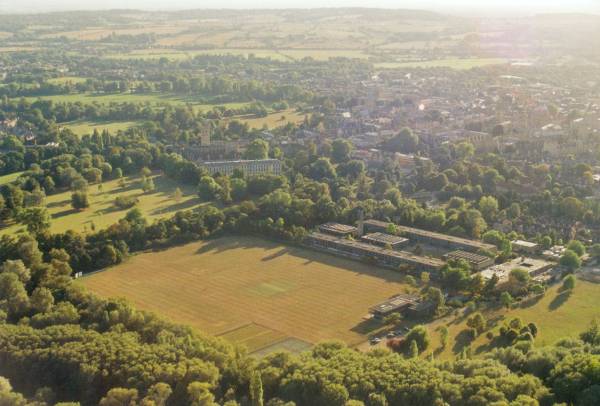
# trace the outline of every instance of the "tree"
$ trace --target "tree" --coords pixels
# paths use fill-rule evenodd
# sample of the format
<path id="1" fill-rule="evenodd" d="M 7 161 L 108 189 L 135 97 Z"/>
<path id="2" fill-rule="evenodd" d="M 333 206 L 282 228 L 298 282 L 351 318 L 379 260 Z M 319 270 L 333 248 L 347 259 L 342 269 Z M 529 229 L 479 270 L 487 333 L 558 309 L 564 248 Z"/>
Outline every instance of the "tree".
<path id="1" fill-rule="evenodd" d="M 82 191 L 77 191 L 79 192 L 74 192 L 71 197 L 71 203 L 72 207 L 76 210 L 81 210 L 86 208 L 89 207 L 89 202 L 87 193 Z"/>
<path id="2" fill-rule="evenodd" d="M 181 202 L 183 195 L 183 194 L 180 188 L 178 186 L 173 193 L 173 198 L 176 203 L 177 203 Z"/>
<path id="3" fill-rule="evenodd" d="M 17 216 L 17 220 L 22 223 L 26 226 L 29 233 L 33 235 L 37 235 L 41 234 L 46 231 L 50 228 L 50 217 L 46 208 L 40 207 L 31 207 L 20 210 Z"/>
<path id="4" fill-rule="evenodd" d="M 472 316 L 468 318 L 467 322 L 467 326 L 472 328 L 478 333 L 476 334 L 481 334 L 485 329 L 486 325 L 486 321 L 482 314 L 479 312 L 475 312 Z"/>
<path id="5" fill-rule="evenodd" d="M 590 327 L 585 331 L 580 334 L 581 340 L 592 345 L 596 346 L 600 345 L 600 327 L 598 323 L 597 319 L 593 319 L 590 324 Z"/>
<path id="6" fill-rule="evenodd" d="M 510 294 L 509 292 L 503 291 L 500 296 L 500 300 L 503 306 L 507 309 L 509 309 L 511 306 L 513 302 L 513 298 Z"/>
<path id="7" fill-rule="evenodd" d="M 600 259 L 600 243 L 595 243 L 597 244 L 592 245 L 590 249 L 590 255 L 598 262 Z"/>
<path id="8" fill-rule="evenodd" d="M 189 404 L 192 406 L 217 406 L 217 405 L 214 399 L 214 395 L 210 392 L 210 384 L 203 382 L 193 382 L 188 385 L 187 389 L 189 396 Z"/>
<path id="9" fill-rule="evenodd" d="M 100 400 L 99 405 L 102 406 L 137 406 L 138 392 L 136 389 L 118 388 L 114 388 L 109 390 L 105 397 Z"/>
<path id="10" fill-rule="evenodd" d="M 423 352 L 428 348 L 430 341 L 428 331 L 423 325 L 419 325 L 414 327 L 406 334 L 405 338 L 405 342 L 410 346 L 413 341 L 418 345 L 419 352 Z"/>
<path id="11" fill-rule="evenodd" d="M 244 159 L 267 159 L 269 152 L 269 144 L 265 141 L 261 139 L 256 139 L 249 144 L 244 154 Z"/>
<path id="12" fill-rule="evenodd" d="M 205 175 L 201 178 L 198 187 L 198 193 L 200 197 L 204 200 L 212 200 L 216 198 L 219 192 L 220 187 L 213 177 Z"/>
<path id="13" fill-rule="evenodd" d="M 250 390 L 251 406 L 263 406 L 263 389 L 261 377 L 260 373 L 255 372 L 252 376 L 250 382 Z"/>
<path id="14" fill-rule="evenodd" d="M 384 322 L 387 326 L 388 325 L 392 327 L 395 327 L 401 323 L 402 319 L 402 315 L 399 312 L 395 312 L 385 317 Z"/>
<path id="15" fill-rule="evenodd" d="M 582 257 L 586 252 L 585 246 L 579 241 L 575 240 L 573 240 L 568 243 L 567 248 L 568 249 L 574 252 L 580 257 Z"/>
<path id="16" fill-rule="evenodd" d="M 445 302 L 444 296 L 442 292 L 439 288 L 431 287 L 430 287 L 427 292 L 427 299 L 431 302 L 432 302 L 434 306 L 434 310 L 437 314 L 440 310 L 444 308 Z"/>
<path id="17" fill-rule="evenodd" d="M 319 158 L 311 165 L 309 173 L 311 177 L 316 180 L 334 180 L 337 176 L 336 170 L 328 158 Z"/>
<path id="18" fill-rule="evenodd" d="M 559 263 L 571 271 L 578 269 L 581 265 L 581 260 L 577 253 L 571 250 L 567 249 L 560 258 Z"/>
<path id="19" fill-rule="evenodd" d="M 412 153 L 416 151 L 419 143 L 419 139 L 417 135 L 413 133 L 412 129 L 405 127 L 396 135 L 387 141 L 385 142 L 384 146 L 388 151 L 393 152 Z"/>
<path id="20" fill-rule="evenodd" d="M 43 287 L 37 287 L 33 292 L 31 296 L 30 301 L 31 306 L 36 312 L 41 313 L 45 313 L 49 311 L 53 307 L 54 303 L 54 298 L 51 291 L 47 288 Z"/>
<path id="21" fill-rule="evenodd" d="M 499 207 L 498 202 L 496 198 L 492 196 L 483 196 L 479 201 L 479 209 L 487 222 L 493 222 L 496 216 Z"/>
<path id="22" fill-rule="evenodd" d="M 332 144 L 332 152 L 331 156 L 334 163 L 342 163 L 348 161 L 353 147 L 349 141 L 342 139 L 335 139 Z"/>
<path id="23" fill-rule="evenodd" d="M 442 349 L 445 349 L 447 345 L 448 341 L 449 331 L 447 327 L 446 326 L 442 326 L 440 329 L 440 340 Z"/>
<path id="24" fill-rule="evenodd" d="M 140 186 L 144 193 L 148 193 L 154 191 L 155 189 L 155 185 L 152 179 L 153 178 L 145 177 L 145 175 L 142 179 L 141 184 Z"/>
<path id="25" fill-rule="evenodd" d="M 570 291 L 573 289 L 574 289 L 576 282 L 575 276 L 573 275 L 568 275 L 563 279 L 562 290 L 565 291 Z"/>
<path id="26" fill-rule="evenodd" d="M 171 396 L 172 392 L 171 386 L 165 383 L 160 382 L 155 384 L 150 387 L 144 400 L 153 402 L 153 406 L 165 406 L 169 397 Z"/>
<path id="27" fill-rule="evenodd" d="M 417 343 L 415 340 L 411 340 L 413 341 L 410 341 L 410 345 L 408 353 L 409 358 L 417 358 L 419 354 L 419 348 Z"/>

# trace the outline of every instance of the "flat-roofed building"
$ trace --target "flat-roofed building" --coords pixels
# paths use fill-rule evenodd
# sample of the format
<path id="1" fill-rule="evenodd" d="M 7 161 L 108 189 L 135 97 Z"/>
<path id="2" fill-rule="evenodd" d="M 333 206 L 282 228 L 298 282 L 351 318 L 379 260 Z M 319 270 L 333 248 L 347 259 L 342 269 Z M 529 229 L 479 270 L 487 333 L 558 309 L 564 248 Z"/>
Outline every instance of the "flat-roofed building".
<path id="1" fill-rule="evenodd" d="M 372 244 L 387 248 L 396 249 L 407 246 L 410 241 L 406 238 L 390 234 L 378 232 L 363 235 L 361 238 L 362 241 Z"/>
<path id="2" fill-rule="evenodd" d="M 199 163 L 199 166 L 204 168 L 212 175 L 219 173 L 222 175 L 232 175 L 235 170 L 241 170 L 246 176 L 250 176 L 264 174 L 272 174 L 277 175 L 281 174 L 281 162 L 276 159 L 262 159 L 260 160 L 243 160 L 221 161 L 212 161 Z"/>
<path id="3" fill-rule="evenodd" d="M 353 236 L 357 235 L 358 231 L 356 227 L 344 224 L 333 222 L 329 222 L 319 226 L 319 230 L 324 233 L 342 237 L 346 237 L 351 235 Z"/>
<path id="4" fill-rule="evenodd" d="M 520 253 L 535 254 L 539 252 L 540 250 L 540 245 L 536 243 L 531 242 L 522 240 L 516 240 L 511 242 L 512 247 L 513 251 Z"/>
<path id="5" fill-rule="evenodd" d="M 468 262 L 472 270 L 480 271 L 489 267 L 494 264 L 493 258 L 461 250 L 455 250 L 444 255 L 444 258 L 448 260 L 464 260 Z"/>
<path id="6" fill-rule="evenodd" d="M 403 313 L 407 311 L 410 307 L 418 304 L 420 300 L 418 296 L 412 295 L 403 294 L 399 294 L 373 307 L 369 310 L 373 317 L 379 320 L 383 320 L 388 316 L 395 313 Z"/>
<path id="7" fill-rule="evenodd" d="M 500 288 L 508 282 L 511 270 L 519 268 L 526 270 L 532 278 L 536 278 L 552 270 L 555 264 L 544 260 L 525 257 L 519 257 L 501 264 L 497 264 L 487 268 L 481 272 L 482 277 L 487 280 L 492 278 L 493 274 L 498 277 L 498 282 L 497 286 Z"/>
<path id="8" fill-rule="evenodd" d="M 370 244 L 339 237 L 334 235 L 317 232 L 312 232 L 305 238 L 304 243 L 309 247 L 329 252 L 338 255 L 354 259 L 372 262 L 380 266 L 396 269 L 403 265 L 407 265 L 412 267 L 417 270 L 436 271 L 440 270 L 445 264 L 445 262 L 435 258 L 420 256 L 404 251 L 397 251 L 384 248 Z"/>
<path id="9" fill-rule="evenodd" d="M 457 237 L 416 228 L 408 227 L 400 225 L 394 225 L 398 234 L 411 240 L 445 248 L 475 252 L 482 250 L 493 252 L 497 251 L 496 246 L 484 242 Z M 376 220 L 366 220 L 364 223 L 364 228 L 366 232 L 384 232 L 388 230 L 390 223 Z"/>

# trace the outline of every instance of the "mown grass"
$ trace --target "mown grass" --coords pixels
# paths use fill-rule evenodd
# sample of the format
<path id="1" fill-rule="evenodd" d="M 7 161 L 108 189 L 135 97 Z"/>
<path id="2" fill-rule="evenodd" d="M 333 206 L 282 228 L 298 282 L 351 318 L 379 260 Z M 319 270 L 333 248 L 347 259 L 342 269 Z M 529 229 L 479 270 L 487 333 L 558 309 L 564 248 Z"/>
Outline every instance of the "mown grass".
<path id="1" fill-rule="evenodd" d="M 193 97 L 188 97 L 170 94 L 152 93 L 147 94 L 127 93 L 74 93 L 73 94 L 42 96 L 35 96 L 24 98 L 28 101 L 33 102 L 39 99 L 52 101 L 56 103 L 80 103 L 85 104 L 98 103 L 102 104 L 117 103 L 138 103 L 142 104 L 147 103 L 156 105 L 160 104 L 183 105 L 190 104 L 198 111 L 209 110 L 217 106 L 234 109 L 241 108 L 249 103 L 243 102 L 239 102 L 216 104 L 206 104 Z"/>
<path id="2" fill-rule="evenodd" d="M 193 243 L 159 252 L 136 255 L 122 264 L 79 280 L 93 291 L 105 297 L 126 297 L 142 309 L 153 311 L 178 322 L 185 323 L 212 334 L 227 337 L 237 342 L 245 342 L 254 349 L 278 342 L 287 337 L 313 343 L 327 339 L 339 339 L 353 345 L 364 341 L 374 325 L 363 319 L 370 307 L 396 294 L 406 292 L 402 274 L 298 247 L 290 247 L 252 237 L 226 237 L 215 240 Z"/>
<path id="3" fill-rule="evenodd" d="M 100 132 L 107 130 L 111 133 L 116 133 L 119 131 L 124 131 L 141 123 L 140 122 L 132 121 L 99 122 L 83 120 L 79 120 L 63 124 L 63 126 L 69 129 L 77 135 L 81 136 L 91 134 L 96 129 Z"/>
<path id="4" fill-rule="evenodd" d="M 550 345 L 565 337 L 578 337 L 580 333 L 588 327 L 593 319 L 600 317 L 600 285 L 578 279 L 575 289 L 569 294 L 560 292 L 560 285 L 552 286 L 540 300 L 518 305 L 513 309 L 507 310 L 503 308 L 484 311 L 482 313 L 490 325 L 490 329 L 497 337 L 499 329 L 504 322 L 516 317 L 521 318 L 525 323 L 534 322 L 540 330 L 535 341 L 536 346 Z M 467 317 L 460 317 L 456 320 L 433 323 L 429 326 L 432 337 L 432 345 L 431 350 L 437 350 L 437 355 L 443 358 L 449 358 L 459 353 L 466 344 L 462 338 L 461 332 L 467 329 Z M 482 353 L 490 349 L 490 341 L 483 333 L 470 346 L 475 354 Z M 449 340 L 445 350 L 440 351 L 439 328 L 442 324 L 446 325 L 449 331 Z"/>
<path id="5" fill-rule="evenodd" d="M 178 210 L 185 209 L 198 205 L 200 201 L 193 188 L 184 188 L 162 175 L 157 175 L 152 177 L 156 187 L 155 192 L 143 193 L 139 186 L 140 178 L 127 178 L 124 188 L 120 186 L 117 179 L 102 183 L 102 190 L 98 190 L 98 185 L 90 185 L 88 192 L 90 207 L 82 211 L 74 210 L 71 206 L 71 192 L 69 191 L 48 196 L 46 200 L 46 205 L 51 216 L 51 231 L 55 233 L 62 232 L 71 229 L 77 231 L 91 231 L 92 228 L 101 229 L 115 223 L 126 214 L 127 210 L 117 209 L 113 204 L 116 196 L 133 196 L 139 198 L 139 203 L 135 206 L 151 221 L 157 218 L 172 215 Z M 13 234 L 26 231 L 21 224 L 14 224 L 0 230 L 0 234 Z M 183 198 L 177 203 L 172 197 L 173 193 L 178 186 L 183 191 Z"/>
<path id="6" fill-rule="evenodd" d="M 247 123 L 251 128 L 260 129 L 266 126 L 268 129 L 272 129 L 286 125 L 288 123 L 293 123 L 295 124 L 303 122 L 306 114 L 297 112 L 293 109 L 286 110 L 272 113 L 265 117 L 245 116 L 236 116 L 232 118 Z"/>

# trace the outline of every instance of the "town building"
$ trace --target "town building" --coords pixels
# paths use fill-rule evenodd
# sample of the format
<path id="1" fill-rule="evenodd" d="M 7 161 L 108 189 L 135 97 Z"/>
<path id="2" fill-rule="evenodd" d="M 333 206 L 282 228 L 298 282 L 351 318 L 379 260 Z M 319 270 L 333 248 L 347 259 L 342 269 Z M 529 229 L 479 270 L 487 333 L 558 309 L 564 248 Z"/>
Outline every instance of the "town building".
<path id="1" fill-rule="evenodd" d="M 461 250 L 455 250 L 444 255 L 445 260 L 465 260 L 470 266 L 472 270 L 477 271 L 481 271 L 493 265 L 494 263 L 494 259 L 487 256 L 477 254 Z"/>
<path id="2" fill-rule="evenodd" d="M 328 222 L 319 226 L 319 230 L 323 233 L 329 234 L 341 237 L 356 236 L 359 230 L 356 227 L 344 224 L 332 222 Z"/>
<path id="3" fill-rule="evenodd" d="M 399 313 L 408 316 L 423 316 L 433 311 L 433 303 L 422 301 L 417 295 L 399 294 L 373 307 L 369 310 L 370 314 L 377 320 L 383 320 L 387 317 L 395 313 Z"/>
<path id="4" fill-rule="evenodd" d="M 361 240 L 365 242 L 383 247 L 393 249 L 398 249 L 404 247 L 408 245 L 410 241 L 406 238 L 394 235 L 378 232 L 370 233 L 362 236 Z"/>
<path id="5" fill-rule="evenodd" d="M 244 160 L 222 161 L 212 161 L 199 163 L 199 166 L 207 170 L 212 175 L 216 174 L 227 175 L 232 175 L 235 170 L 241 170 L 246 176 L 250 176 L 264 174 L 268 174 L 281 175 L 281 162 L 276 159 L 262 159 L 260 160 Z"/>
<path id="6" fill-rule="evenodd" d="M 498 251 L 494 245 L 485 243 L 480 241 L 466 239 L 448 235 L 400 225 L 395 225 L 398 234 L 411 240 L 446 248 L 457 250 L 462 250 L 472 252 L 476 252 L 482 250 L 493 252 Z M 376 220 L 364 220 L 365 232 L 384 232 L 388 230 L 390 223 Z"/>
<path id="7" fill-rule="evenodd" d="M 498 277 L 498 281 L 497 288 L 508 282 L 511 271 L 518 268 L 526 270 L 533 279 L 540 277 L 553 269 L 554 264 L 545 260 L 525 257 L 519 257 L 501 264 L 497 264 L 487 268 L 481 272 L 482 277 L 487 280 L 492 278 L 493 274 Z"/>
<path id="8" fill-rule="evenodd" d="M 403 265 L 410 266 L 417 270 L 426 271 L 438 271 L 445 265 L 444 261 L 434 258 L 415 255 L 409 252 L 392 250 L 366 243 L 318 232 L 312 232 L 305 238 L 304 242 L 307 246 L 341 256 L 363 261 L 371 262 L 379 266 L 397 269 Z"/>
<path id="9" fill-rule="evenodd" d="M 519 253 L 525 253 L 533 255 L 539 252 L 540 248 L 539 244 L 527 241 L 521 240 L 516 240 L 511 242 L 512 248 L 513 251 Z"/>

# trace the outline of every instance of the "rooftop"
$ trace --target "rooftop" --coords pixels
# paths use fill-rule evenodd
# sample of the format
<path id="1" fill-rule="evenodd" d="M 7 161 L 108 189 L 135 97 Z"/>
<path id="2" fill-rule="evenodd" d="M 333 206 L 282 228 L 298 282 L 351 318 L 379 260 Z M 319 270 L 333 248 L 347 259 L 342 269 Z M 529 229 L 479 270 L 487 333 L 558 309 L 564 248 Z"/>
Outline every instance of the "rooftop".
<path id="1" fill-rule="evenodd" d="M 400 234 L 407 233 L 421 236 L 455 243 L 473 247 L 479 249 L 495 251 L 496 249 L 495 245 L 484 243 L 484 242 L 462 238 L 445 234 L 438 233 L 416 228 L 408 227 L 396 224 L 396 229 Z M 376 220 L 368 220 L 364 221 L 364 225 L 372 225 L 376 227 L 381 227 L 386 229 L 390 223 Z"/>
<path id="2" fill-rule="evenodd" d="M 360 238 L 364 240 L 378 243 L 394 245 L 406 242 L 409 239 L 394 235 L 378 232 L 366 234 Z"/>
<path id="3" fill-rule="evenodd" d="M 485 256 L 465 251 L 460 250 L 456 250 L 446 254 L 447 257 L 453 259 L 463 259 L 470 262 L 475 263 L 482 263 L 489 260 L 490 258 Z"/>
<path id="4" fill-rule="evenodd" d="M 481 274 L 484 279 L 490 279 L 495 274 L 499 279 L 499 283 L 505 282 L 508 280 L 510 272 L 514 269 L 519 268 L 527 270 L 530 274 L 539 272 L 554 265 L 553 263 L 541 259 L 537 259 L 526 257 L 519 257 L 502 264 L 494 265 L 482 271 Z"/>
<path id="5" fill-rule="evenodd" d="M 403 261 L 418 263 L 434 268 L 440 268 L 444 266 L 445 262 L 435 258 L 419 256 L 413 254 L 405 251 L 400 251 L 392 250 L 370 244 L 348 239 L 340 238 L 336 236 L 317 232 L 314 232 L 308 235 L 314 239 L 333 242 L 368 252 L 381 254 L 396 258 Z"/>
<path id="6" fill-rule="evenodd" d="M 391 312 L 398 309 L 416 304 L 419 300 L 418 296 L 406 295 L 401 294 L 394 297 L 371 308 L 371 312 L 386 313 Z"/>
<path id="7" fill-rule="evenodd" d="M 521 240 L 514 240 L 516 241 L 512 241 L 511 244 L 524 247 L 533 248 L 537 247 L 538 245 L 537 243 Z"/>
<path id="8" fill-rule="evenodd" d="M 319 226 L 319 228 L 323 231 L 327 231 L 344 234 L 353 233 L 357 231 L 356 227 L 344 224 L 333 222 L 329 222 Z"/>

